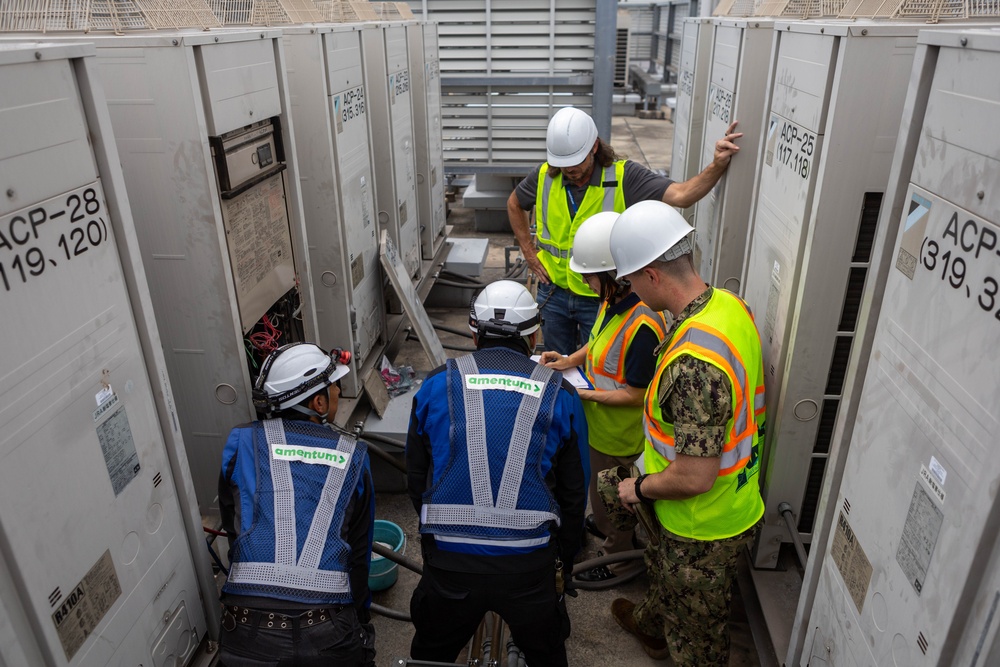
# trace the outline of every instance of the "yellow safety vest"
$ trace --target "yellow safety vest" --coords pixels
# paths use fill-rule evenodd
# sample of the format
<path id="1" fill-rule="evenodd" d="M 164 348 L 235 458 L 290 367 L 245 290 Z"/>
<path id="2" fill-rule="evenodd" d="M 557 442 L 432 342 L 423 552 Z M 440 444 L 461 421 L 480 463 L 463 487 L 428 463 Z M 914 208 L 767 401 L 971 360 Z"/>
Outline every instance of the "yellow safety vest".
<path id="1" fill-rule="evenodd" d="M 729 377 L 732 394 L 732 416 L 726 427 L 727 436 L 715 485 L 708 492 L 683 500 L 655 500 L 654 509 L 661 524 L 669 531 L 679 536 L 705 541 L 722 539 L 738 535 L 754 525 L 764 513 L 764 506 L 756 477 L 760 467 L 758 440 L 759 428 L 764 419 L 764 378 L 760 341 L 752 316 L 743 301 L 728 291 L 716 288 L 704 308 L 683 322 L 660 355 L 656 373 L 647 393 L 644 420 L 647 440 L 644 457 L 647 473 L 663 471 L 675 458 L 673 425 L 665 420 L 660 407 L 658 389 L 663 373 L 672 362 L 682 355 L 690 355 L 716 366 Z"/>
<path id="2" fill-rule="evenodd" d="M 602 327 L 608 305 L 603 301 L 589 339 L 585 370 L 586 376 L 597 391 L 611 391 L 627 387 L 625 375 L 625 358 L 635 336 L 642 326 L 649 326 L 661 342 L 668 326 L 662 314 L 654 311 L 640 301 L 629 310 L 615 315 Z M 591 401 L 583 401 L 584 411 L 587 417 L 590 446 L 600 452 L 613 456 L 628 457 L 642 452 L 645 442 L 642 417 L 643 406 L 610 406 Z"/>
<path id="3" fill-rule="evenodd" d="M 573 239 L 580 224 L 594 214 L 604 211 L 624 212 L 625 208 L 624 192 L 622 187 L 625 161 L 621 160 L 604 169 L 603 187 L 589 186 L 574 217 L 569 211 L 562 173 L 554 177 L 549 175 L 547 162 L 541 166 L 537 183 L 535 217 L 537 225 L 536 240 L 539 259 L 555 285 L 584 296 L 596 296 L 579 274 L 569 269 L 569 260 Z"/>

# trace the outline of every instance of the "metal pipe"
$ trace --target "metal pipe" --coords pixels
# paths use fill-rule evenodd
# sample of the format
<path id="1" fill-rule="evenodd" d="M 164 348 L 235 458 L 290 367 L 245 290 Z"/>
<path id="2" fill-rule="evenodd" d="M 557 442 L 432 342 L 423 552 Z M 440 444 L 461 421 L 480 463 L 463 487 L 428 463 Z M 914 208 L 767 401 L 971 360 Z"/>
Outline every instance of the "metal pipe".
<path id="1" fill-rule="evenodd" d="M 493 627 L 490 659 L 488 665 L 499 667 L 501 665 L 503 645 L 504 627 L 504 623 L 499 614 L 495 612 L 491 612 L 493 616 Z"/>
<path id="2" fill-rule="evenodd" d="M 781 502 L 777 508 L 783 519 L 796 551 L 799 562 L 802 568 L 806 568 L 808 557 L 794 522 L 794 516 L 792 506 L 786 502 Z"/>

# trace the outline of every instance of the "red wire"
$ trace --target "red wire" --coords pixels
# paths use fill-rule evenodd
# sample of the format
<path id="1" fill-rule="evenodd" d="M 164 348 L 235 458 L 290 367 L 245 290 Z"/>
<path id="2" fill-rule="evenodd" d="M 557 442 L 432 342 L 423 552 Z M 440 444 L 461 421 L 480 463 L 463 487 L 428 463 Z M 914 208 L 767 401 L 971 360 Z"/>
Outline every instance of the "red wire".
<path id="1" fill-rule="evenodd" d="M 271 322 L 266 313 L 261 320 L 265 330 L 251 334 L 248 339 L 254 347 L 263 353 L 268 354 L 279 347 L 279 340 L 283 334 Z"/>

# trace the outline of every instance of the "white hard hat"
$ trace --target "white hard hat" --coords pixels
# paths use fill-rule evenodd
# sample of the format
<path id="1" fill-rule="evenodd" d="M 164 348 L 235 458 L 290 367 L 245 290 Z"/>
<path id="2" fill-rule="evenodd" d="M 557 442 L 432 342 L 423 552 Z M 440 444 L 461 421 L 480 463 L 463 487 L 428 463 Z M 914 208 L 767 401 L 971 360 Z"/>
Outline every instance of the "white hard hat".
<path id="1" fill-rule="evenodd" d="M 583 163 L 598 137 L 598 131 L 592 118 L 582 110 L 571 107 L 564 107 L 554 114 L 549 122 L 546 135 L 547 161 L 553 167 L 572 167 Z"/>
<path id="2" fill-rule="evenodd" d="M 610 251 L 610 235 L 612 227 L 619 216 L 618 212 L 600 212 L 585 220 L 577 230 L 572 243 L 572 250 L 569 265 L 572 270 L 581 274 L 596 273 L 615 269 L 615 263 Z"/>
<path id="3" fill-rule="evenodd" d="M 624 277 L 645 267 L 655 260 L 669 261 L 692 251 L 689 235 L 694 231 L 690 224 L 672 207 L 661 201 L 643 201 L 630 206 L 615 221 L 610 236 L 610 249 L 619 277 Z"/>
<path id="4" fill-rule="evenodd" d="M 488 285 L 480 291 L 474 299 L 471 306 L 469 325 L 471 330 L 484 337 L 520 337 L 529 335 L 539 328 L 540 320 L 537 303 L 528 290 L 522 284 L 509 280 L 500 280 Z"/>
<path id="5" fill-rule="evenodd" d="M 293 343 L 281 347 L 271 353 L 265 361 L 255 384 L 254 393 L 254 405 L 262 410 L 283 410 L 297 404 L 335 382 L 349 372 L 351 353 L 336 348 L 329 354 L 313 343 Z"/>

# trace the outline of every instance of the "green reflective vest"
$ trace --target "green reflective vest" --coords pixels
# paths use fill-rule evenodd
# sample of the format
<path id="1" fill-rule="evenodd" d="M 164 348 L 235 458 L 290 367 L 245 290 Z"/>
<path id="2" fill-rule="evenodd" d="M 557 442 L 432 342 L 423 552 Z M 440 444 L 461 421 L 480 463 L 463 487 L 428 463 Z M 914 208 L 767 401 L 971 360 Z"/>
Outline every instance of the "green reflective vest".
<path id="1" fill-rule="evenodd" d="M 640 302 L 627 311 L 615 315 L 602 327 L 608 305 L 603 301 L 589 339 L 585 370 L 588 379 L 597 391 L 611 391 L 627 387 L 625 375 L 625 360 L 627 352 L 635 336 L 642 326 L 649 326 L 661 341 L 665 335 L 667 327 L 664 316 Z M 645 443 L 642 406 L 611 406 L 585 400 L 583 404 L 587 420 L 590 446 L 597 451 L 613 456 L 628 457 L 642 452 Z"/>
<path id="2" fill-rule="evenodd" d="M 625 208 L 624 194 L 622 186 L 625 160 L 621 160 L 604 169 L 602 187 L 589 185 L 574 217 L 569 211 L 562 173 L 554 177 L 549 176 L 547 162 L 541 166 L 537 183 L 535 217 L 537 227 L 536 238 L 539 259 L 555 285 L 585 296 L 596 296 L 579 274 L 569 269 L 569 259 L 575 234 L 582 222 L 598 212 L 607 211 L 623 212 Z"/>
<path id="3" fill-rule="evenodd" d="M 758 434 L 764 419 L 764 378 L 760 340 L 750 312 L 740 298 L 725 290 L 715 289 L 710 300 L 703 309 L 683 322 L 659 356 L 657 371 L 647 393 L 644 420 L 647 440 L 644 457 L 647 473 L 663 471 L 675 458 L 673 425 L 665 420 L 660 405 L 658 389 L 664 372 L 673 361 L 685 354 L 704 360 L 723 371 L 729 379 L 732 393 L 732 415 L 726 427 L 727 436 L 722 452 L 718 476 L 714 485 L 708 492 L 683 500 L 655 500 L 654 509 L 661 524 L 669 531 L 679 536 L 705 541 L 722 539 L 738 535 L 753 526 L 763 514 L 764 508 L 756 476 L 760 466 Z"/>

